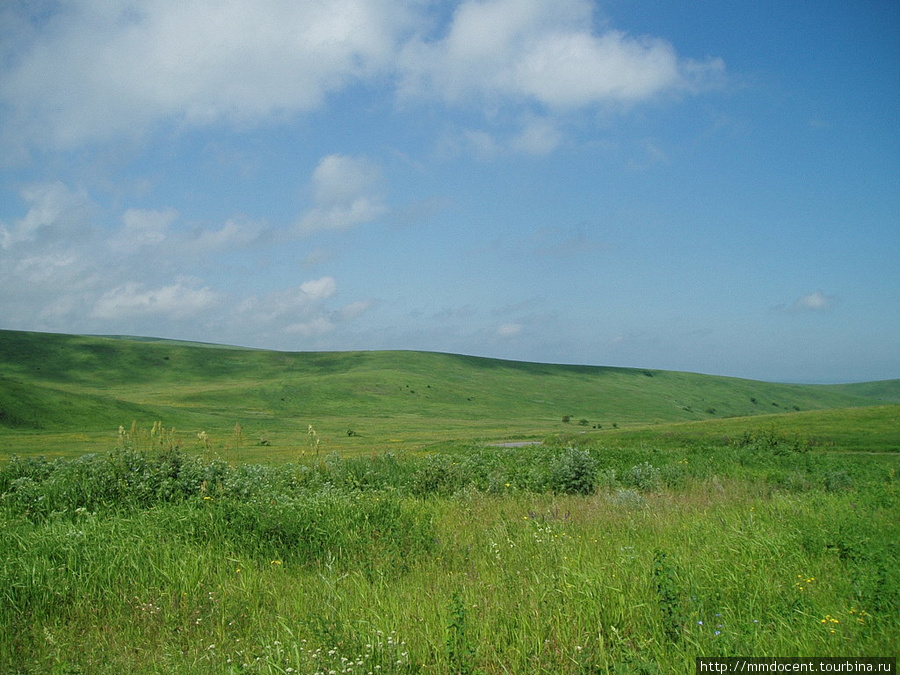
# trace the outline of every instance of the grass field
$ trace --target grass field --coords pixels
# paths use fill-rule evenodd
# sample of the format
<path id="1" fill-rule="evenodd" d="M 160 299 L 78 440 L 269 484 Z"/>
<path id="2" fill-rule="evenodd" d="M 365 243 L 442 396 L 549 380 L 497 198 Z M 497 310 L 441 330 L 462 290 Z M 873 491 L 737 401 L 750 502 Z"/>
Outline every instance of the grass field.
<path id="1" fill-rule="evenodd" d="M 611 432 L 639 425 L 697 421 L 900 403 L 900 380 L 856 385 L 819 386 L 779 384 L 667 371 L 538 364 L 419 352 L 282 353 L 163 341 L 106 338 L 0 331 L 0 460 L 21 452 L 66 456 L 114 448 L 118 426 L 136 423 L 146 429 L 159 420 L 181 432 L 185 450 L 195 446 L 196 434 L 206 431 L 217 451 L 239 461 L 296 459 L 305 447 L 310 423 L 318 432 L 323 450 L 366 454 L 372 451 L 418 451 L 443 442 L 538 440 L 553 434 Z M 239 448 L 233 433 L 239 423 L 243 436 Z"/>
<path id="2" fill-rule="evenodd" d="M 677 373 L 548 366 L 414 353 L 295 355 L 155 342 L 0 332 L 0 403 L 4 460 L 0 469 L 0 673 L 691 673 L 697 656 L 897 656 L 900 651 L 900 493 L 900 409 L 895 382 L 807 388 Z M 543 440 L 541 445 L 501 448 L 488 443 L 512 438 Z"/>

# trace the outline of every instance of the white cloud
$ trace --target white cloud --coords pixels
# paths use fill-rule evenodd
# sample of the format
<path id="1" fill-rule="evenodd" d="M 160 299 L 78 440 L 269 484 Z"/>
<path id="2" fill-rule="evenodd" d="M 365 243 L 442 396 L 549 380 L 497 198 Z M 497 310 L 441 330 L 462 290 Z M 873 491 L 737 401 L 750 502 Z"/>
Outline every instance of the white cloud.
<path id="1" fill-rule="evenodd" d="M 317 302 L 331 297 L 337 290 L 337 284 L 333 277 L 327 276 L 319 279 L 307 281 L 300 285 L 300 289 L 310 301 Z"/>
<path id="2" fill-rule="evenodd" d="M 470 0 L 458 6 L 446 37 L 429 42 L 421 38 L 409 42 L 404 49 L 402 94 L 407 98 L 432 97 L 456 102 L 473 99 L 492 105 L 503 99 L 532 101 L 556 109 L 567 109 L 610 102 L 629 103 L 645 100 L 667 91 L 697 88 L 706 78 L 723 72 L 723 62 L 714 59 L 703 63 L 680 59 L 671 44 L 656 38 L 634 38 L 616 30 L 595 35 L 592 26 L 592 4 L 586 0 Z"/>
<path id="3" fill-rule="evenodd" d="M 249 345 L 265 336 L 291 334 L 314 338 L 352 321 L 373 306 L 372 300 L 357 300 L 338 308 L 328 307 L 339 286 L 333 275 L 310 278 L 297 285 L 254 295 L 234 283 L 231 271 L 247 272 L 246 256 L 234 257 L 252 244 L 263 242 L 264 225 L 241 219 L 232 219 L 217 227 L 191 228 L 174 209 L 128 209 L 112 214 L 102 212 L 83 191 L 72 190 L 60 182 L 28 186 L 21 194 L 25 207 L 22 217 L 0 225 L 0 311 L 9 327 L 70 332 L 201 335 L 208 330 L 220 340 Z M 364 162 L 334 162 L 329 166 L 347 169 L 320 174 L 318 197 L 330 205 L 354 197 L 355 191 L 368 189 L 377 177 Z M 341 194 L 338 183 L 344 175 L 354 188 Z M 196 276 L 202 271 L 207 278 L 183 276 L 188 269 Z"/>
<path id="4" fill-rule="evenodd" d="M 262 224 L 243 219 L 230 219 L 220 228 L 215 230 L 207 228 L 202 228 L 184 236 L 181 245 L 183 253 L 194 256 L 206 253 L 217 252 L 239 248 L 257 240 L 265 228 Z"/>
<path id="5" fill-rule="evenodd" d="M 341 308 L 339 314 L 342 320 L 352 320 L 363 314 L 376 304 L 370 300 L 362 300 L 349 303 Z"/>
<path id="6" fill-rule="evenodd" d="M 7 21 L 7 31 L 16 31 L 0 75 L 4 83 L 2 101 L 16 113 L 16 135 L 24 132 L 31 142 L 54 148 L 65 148 L 142 131 L 163 119 L 195 126 L 224 121 L 253 123 L 287 113 L 317 109 L 326 95 L 355 80 L 386 71 L 409 17 L 406 4 L 388 0 L 337 0 L 329 2 L 286 0 L 159 0 L 151 3 L 128 0 L 73 0 L 47 14 L 45 4 L 20 3 Z"/>
<path id="7" fill-rule="evenodd" d="M 216 229 L 205 227 L 186 229 L 182 224 L 179 228 L 179 213 L 170 207 L 158 210 L 148 209 L 127 209 L 122 216 L 123 226 L 106 238 L 104 243 L 121 263 L 123 256 L 132 256 L 136 264 L 144 264 L 150 255 L 155 269 L 199 264 L 214 254 L 240 249 L 256 241 L 264 230 L 264 225 L 245 219 L 230 219 Z"/>
<path id="8" fill-rule="evenodd" d="M 835 299 L 833 296 L 828 296 L 817 290 L 816 292 L 803 296 L 796 301 L 792 306 L 792 311 L 811 311 L 818 312 L 830 310 L 833 306 Z"/>
<path id="9" fill-rule="evenodd" d="M 511 338 L 519 335 L 523 329 L 523 325 L 516 323 L 507 323 L 498 327 L 497 332 L 497 336 L 503 338 Z"/>
<path id="10" fill-rule="evenodd" d="M 468 129 L 462 133 L 463 143 L 463 147 L 476 156 L 482 159 L 489 159 L 493 158 L 499 154 L 501 150 L 501 145 L 492 135 L 485 131 Z"/>
<path id="11" fill-rule="evenodd" d="M 334 296 L 338 288 L 336 280 L 329 275 L 320 278 L 308 280 L 296 287 L 274 290 L 260 297 L 252 296 L 243 299 L 238 305 L 237 312 L 242 318 L 242 322 L 260 326 L 276 327 L 307 322 L 318 316 L 325 314 L 325 301 Z"/>
<path id="12" fill-rule="evenodd" d="M 312 187 L 315 206 L 303 216 L 295 228 L 298 233 L 305 235 L 320 231 L 342 230 L 375 220 L 386 212 L 380 192 L 381 174 L 379 167 L 364 157 L 353 157 L 335 154 L 324 157 L 317 166 L 312 176 Z"/>
<path id="13" fill-rule="evenodd" d="M 378 167 L 365 158 L 334 154 L 322 158 L 314 171 L 312 179 L 315 200 L 321 206 L 343 205 L 353 201 L 360 194 L 372 189 L 380 180 L 381 173 Z"/>
<path id="14" fill-rule="evenodd" d="M 109 241 L 110 248 L 117 253 L 132 253 L 143 247 L 157 245 L 164 242 L 169 233 L 170 227 L 178 218 L 178 211 L 169 208 L 163 210 L 129 209 L 122 215 L 123 227 Z"/>
<path id="15" fill-rule="evenodd" d="M 316 316 L 307 321 L 291 324 L 284 329 L 284 332 L 291 334 L 298 334 L 307 337 L 314 337 L 324 335 L 333 331 L 335 327 L 333 323 L 325 316 Z"/>
<path id="16" fill-rule="evenodd" d="M 316 338 L 332 333 L 340 326 L 354 320 L 374 305 L 373 301 L 365 300 L 355 301 L 335 310 L 328 309 L 326 301 L 337 292 L 337 282 L 333 277 L 328 276 L 303 282 L 299 288 L 276 291 L 260 298 L 245 299 L 238 310 L 244 324 L 251 324 L 259 329 L 278 334 L 298 335 L 308 338 Z"/>
<path id="17" fill-rule="evenodd" d="M 46 240 L 63 240 L 79 237 L 90 225 L 91 217 L 97 209 L 84 191 L 71 189 L 63 183 L 57 182 L 35 184 L 25 187 L 21 192 L 22 199 L 29 205 L 27 213 L 12 226 L 0 222 L 0 248 L 8 249 L 20 243 L 33 241 L 39 238 Z"/>
<path id="18" fill-rule="evenodd" d="M 670 43 L 654 37 L 635 37 L 616 30 L 595 31 L 590 0 L 466 0 L 458 4 L 448 24 L 425 29 L 441 13 L 435 4 L 413 0 L 174 0 L 72 0 L 66 3 L 15 3 L 0 22 L 0 108 L 5 108 L 2 140 L 8 152 L 24 148 L 69 149 L 125 138 L 140 138 L 163 126 L 187 128 L 226 124 L 243 127 L 282 121 L 321 108 L 330 94 L 358 85 L 397 83 L 393 94 L 403 101 L 477 102 L 492 112 L 505 105 L 535 104 L 558 111 L 610 103 L 631 104 L 671 91 L 695 91 L 722 76 L 725 67 L 719 58 L 695 61 L 680 57 Z M 375 203 L 340 203 L 310 216 L 310 225 L 333 229 L 371 219 Z M 546 152 L 556 146 L 548 127 L 525 129 L 518 148 L 527 152 Z"/>
<path id="19" fill-rule="evenodd" d="M 143 284 L 128 282 L 109 291 L 99 298 L 91 312 L 91 316 L 99 319 L 114 320 L 153 316 L 175 319 L 185 319 L 209 309 L 220 301 L 219 294 L 206 287 L 199 288 L 193 280 L 181 279 L 171 285 L 154 289 L 144 289 Z"/>
<path id="20" fill-rule="evenodd" d="M 551 121 L 547 119 L 535 118 L 527 121 L 518 135 L 511 142 L 512 149 L 532 155 L 547 155 L 558 147 L 562 140 L 562 135 L 557 126 Z"/>
<path id="21" fill-rule="evenodd" d="M 385 207 L 377 200 L 362 196 L 345 205 L 336 205 L 326 208 L 316 207 L 309 211 L 301 220 L 297 229 L 302 234 L 311 234 L 319 231 L 342 230 L 346 229 L 375 220 L 385 212 Z"/>
<path id="22" fill-rule="evenodd" d="M 660 147 L 658 143 L 646 138 L 642 144 L 642 151 L 640 155 L 629 160 L 627 164 L 628 168 L 633 171 L 642 171 L 658 165 L 668 163 L 670 159 L 667 153 Z"/>
<path id="23" fill-rule="evenodd" d="M 490 160 L 511 154 L 546 155 L 554 150 L 562 143 L 563 134 L 556 123 L 552 119 L 528 115 L 513 133 L 494 133 L 480 129 L 465 129 L 457 131 L 447 130 L 439 143 L 439 154 L 448 157 L 463 155 L 477 158 L 481 160 Z"/>

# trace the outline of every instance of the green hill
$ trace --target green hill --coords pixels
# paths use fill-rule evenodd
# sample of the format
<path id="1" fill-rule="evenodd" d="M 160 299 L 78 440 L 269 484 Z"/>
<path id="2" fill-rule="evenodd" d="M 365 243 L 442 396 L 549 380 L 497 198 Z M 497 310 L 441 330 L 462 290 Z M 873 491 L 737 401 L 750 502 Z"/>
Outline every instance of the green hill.
<path id="1" fill-rule="evenodd" d="M 173 341 L 0 331 L 0 438 L 9 454 L 16 444 L 30 451 L 52 446 L 52 434 L 87 434 L 86 439 L 114 437 L 119 424 L 149 426 L 157 419 L 190 433 L 205 429 L 224 438 L 240 423 L 248 438 L 264 437 L 274 445 L 298 447 L 304 443 L 309 423 L 333 444 L 419 443 L 459 437 L 482 438 L 539 437 L 551 433 L 652 423 L 671 423 L 789 412 L 867 406 L 900 402 L 900 380 L 848 385 L 792 385 L 669 371 L 528 363 L 439 353 L 398 351 L 288 353 Z"/>

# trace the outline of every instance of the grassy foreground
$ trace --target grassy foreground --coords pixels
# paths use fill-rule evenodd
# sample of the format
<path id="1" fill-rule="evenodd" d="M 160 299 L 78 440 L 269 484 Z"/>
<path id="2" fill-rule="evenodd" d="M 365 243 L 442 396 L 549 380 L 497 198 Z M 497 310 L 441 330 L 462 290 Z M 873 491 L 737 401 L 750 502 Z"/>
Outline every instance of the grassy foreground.
<path id="1" fill-rule="evenodd" d="M 69 460 L 16 459 L 0 470 L 0 672 L 30 673 L 689 673 L 696 656 L 739 655 L 820 656 L 896 656 L 900 650 L 900 508 L 896 454 L 822 453 L 800 439 L 768 429 L 742 432 L 729 440 L 652 440 L 612 447 L 585 438 L 520 448 L 454 446 L 426 456 L 310 457 L 303 463 L 238 465 L 177 450 L 167 431 L 158 426 L 152 435 L 123 432 L 116 451 Z"/>

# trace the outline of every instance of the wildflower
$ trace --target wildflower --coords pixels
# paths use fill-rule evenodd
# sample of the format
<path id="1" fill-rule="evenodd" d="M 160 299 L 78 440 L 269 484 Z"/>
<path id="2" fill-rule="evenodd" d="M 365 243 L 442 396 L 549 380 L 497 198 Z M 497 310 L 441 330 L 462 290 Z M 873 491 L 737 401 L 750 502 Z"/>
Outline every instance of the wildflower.
<path id="1" fill-rule="evenodd" d="M 272 560 L 270 564 L 275 565 L 281 565 L 283 564 L 281 560 Z"/>

